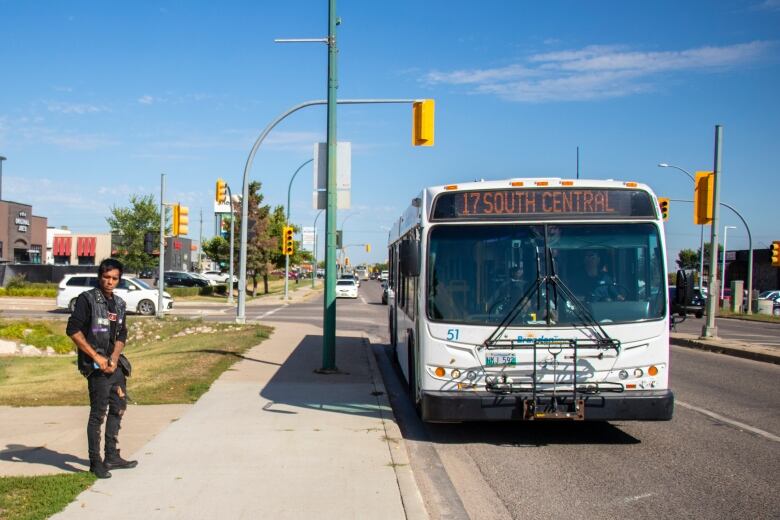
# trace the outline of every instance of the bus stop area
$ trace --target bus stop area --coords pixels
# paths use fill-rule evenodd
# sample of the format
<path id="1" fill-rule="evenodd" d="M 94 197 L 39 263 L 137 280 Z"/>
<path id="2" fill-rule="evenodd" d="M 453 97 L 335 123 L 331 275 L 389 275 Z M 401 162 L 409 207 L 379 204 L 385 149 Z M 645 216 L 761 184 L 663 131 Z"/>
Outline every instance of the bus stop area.
<path id="1" fill-rule="evenodd" d="M 271 518 L 428 518 L 413 475 L 402 436 L 395 421 L 369 342 L 357 333 L 337 336 L 336 352 L 339 374 L 321 375 L 314 371 L 320 367 L 322 354 L 321 329 L 310 325 L 268 322 L 276 328 L 270 339 L 251 349 L 213 384 L 210 390 L 194 404 L 175 407 L 131 407 L 126 414 L 119 440 L 123 456 L 140 461 L 135 469 L 112 471 L 112 478 L 97 481 L 54 518 Z M 54 420 L 42 409 L 25 409 L 0 407 L 0 422 L 15 427 L 1 439 L 6 449 L 15 444 L 17 456 L 7 449 L 0 463 L 0 474 L 36 474 L 86 470 L 87 462 L 85 425 L 88 407 L 70 407 Z M 38 430 L 24 432 L 25 427 Z"/>

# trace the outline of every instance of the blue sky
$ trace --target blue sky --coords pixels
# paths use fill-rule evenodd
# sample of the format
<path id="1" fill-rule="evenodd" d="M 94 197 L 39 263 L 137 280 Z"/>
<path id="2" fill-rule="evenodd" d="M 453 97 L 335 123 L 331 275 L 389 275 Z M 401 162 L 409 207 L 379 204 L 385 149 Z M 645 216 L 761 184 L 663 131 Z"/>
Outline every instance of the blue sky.
<path id="1" fill-rule="evenodd" d="M 485 178 L 574 176 L 579 145 L 581 177 L 632 180 L 648 183 L 661 197 L 692 198 L 691 182 L 680 172 L 655 166 L 662 161 L 693 171 L 713 169 L 714 125 L 724 125 L 723 200 L 737 208 L 750 223 L 756 249 L 780 238 L 777 227 L 778 163 L 774 155 L 780 139 L 780 0 L 655 2 L 373 1 L 341 0 L 337 9 L 343 21 L 339 31 L 339 98 L 436 98 L 436 147 L 411 147 L 409 106 L 341 106 L 338 112 L 339 140 L 352 141 L 352 210 L 339 212 L 338 223 L 354 213 L 345 226 L 346 243 L 372 243 L 371 255 L 355 247 L 349 254 L 353 262 L 384 260 L 387 228 L 424 186 Z M 197 239 L 202 208 L 204 237 L 213 235 L 212 203 L 215 178 L 224 177 L 238 192 L 246 158 L 256 137 L 271 120 L 297 102 L 326 97 L 326 47 L 321 44 L 275 44 L 273 38 L 322 37 L 327 33 L 327 1 L 251 2 L 69 2 L 0 0 L 0 155 L 4 155 L 2 198 L 28 203 L 53 226 L 65 225 L 79 232 L 105 232 L 109 207 L 126 204 L 131 193 L 159 195 L 160 173 L 167 173 L 167 198 L 191 207 L 191 236 Z M 325 108 L 304 109 L 278 126 L 257 155 L 251 177 L 262 182 L 267 203 L 284 204 L 290 176 L 325 136 Z M 667 230 L 670 257 L 683 247 L 698 248 L 699 230 L 692 223 L 690 205 L 673 204 Z M 293 184 L 292 221 L 310 226 L 316 213 L 311 207 L 311 169 L 306 167 Z M 725 211 L 721 224 L 739 226 L 729 232 L 728 249 L 748 247 L 742 223 Z"/>

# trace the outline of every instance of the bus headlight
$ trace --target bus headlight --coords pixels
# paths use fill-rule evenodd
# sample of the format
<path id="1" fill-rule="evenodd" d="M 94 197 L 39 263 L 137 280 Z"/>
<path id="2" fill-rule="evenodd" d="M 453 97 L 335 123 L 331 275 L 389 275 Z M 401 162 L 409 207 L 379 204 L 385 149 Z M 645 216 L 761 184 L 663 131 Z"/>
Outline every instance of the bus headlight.
<path id="1" fill-rule="evenodd" d="M 475 380 L 477 376 L 476 372 L 471 370 L 466 373 L 466 378 L 471 381 Z"/>
<path id="2" fill-rule="evenodd" d="M 461 375 L 461 371 L 458 369 L 453 369 L 451 372 L 451 377 L 455 379 L 459 378 Z"/>
<path id="3" fill-rule="evenodd" d="M 618 375 L 621 380 L 623 380 L 627 379 L 629 375 L 627 371 L 624 368 L 622 371 L 621 369 Z"/>
<path id="4" fill-rule="evenodd" d="M 637 378 L 639 378 L 643 376 L 644 374 L 643 370 L 640 368 L 636 368 L 634 371 L 634 376 Z"/>

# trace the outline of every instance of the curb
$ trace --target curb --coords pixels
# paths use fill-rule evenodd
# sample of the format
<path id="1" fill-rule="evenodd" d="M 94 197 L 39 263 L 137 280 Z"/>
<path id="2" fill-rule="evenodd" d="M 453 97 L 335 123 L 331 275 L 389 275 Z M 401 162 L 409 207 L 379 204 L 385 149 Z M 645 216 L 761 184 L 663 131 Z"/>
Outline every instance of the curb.
<path id="1" fill-rule="evenodd" d="M 737 344 L 733 345 L 724 345 L 715 341 L 707 341 L 670 336 L 670 343 L 673 345 L 690 348 L 713 352 L 751 360 L 776 364 L 780 364 L 780 355 L 769 351 L 764 352 L 756 350 L 755 346 Z"/>
<path id="2" fill-rule="evenodd" d="M 373 384 L 376 391 L 382 393 L 376 396 L 385 430 L 386 441 L 393 465 L 406 518 L 410 520 L 428 520 L 429 516 L 425 507 L 424 502 L 412 470 L 405 441 L 396 420 L 383 379 L 373 352 L 370 340 L 364 336 L 362 339 L 365 346 Z"/>

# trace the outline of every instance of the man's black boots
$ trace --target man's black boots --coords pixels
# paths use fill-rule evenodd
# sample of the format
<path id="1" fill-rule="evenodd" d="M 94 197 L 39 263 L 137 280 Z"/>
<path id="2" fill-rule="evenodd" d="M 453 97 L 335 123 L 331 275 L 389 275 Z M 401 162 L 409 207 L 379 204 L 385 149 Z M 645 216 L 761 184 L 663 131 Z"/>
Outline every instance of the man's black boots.
<path id="1" fill-rule="evenodd" d="M 104 461 L 105 467 L 110 470 L 113 469 L 128 469 L 133 468 L 137 466 L 138 462 L 134 460 L 130 461 L 123 459 L 120 455 L 119 449 L 114 453 L 106 454 Z"/>
<path id="2" fill-rule="evenodd" d="M 99 460 L 95 461 L 90 461 L 90 472 L 94 474 L 98 479 L 104 479 L 111 478 L 111 474 L 105 464 L 102 461 Z"/>

